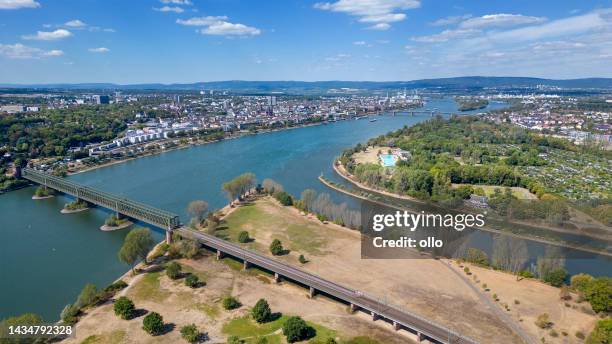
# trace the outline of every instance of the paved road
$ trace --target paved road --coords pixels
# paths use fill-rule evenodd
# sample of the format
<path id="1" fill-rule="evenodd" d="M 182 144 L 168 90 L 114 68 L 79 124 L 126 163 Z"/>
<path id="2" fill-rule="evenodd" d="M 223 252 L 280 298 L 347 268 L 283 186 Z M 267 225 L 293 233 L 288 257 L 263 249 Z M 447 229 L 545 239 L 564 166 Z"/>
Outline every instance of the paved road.
<path id="1" fill-rule="evenodd" d="M 354 289 L 343 286 L 279 261 L 213 236 L 183 227 L 175 230 L 181 235 L 197 240 L 204 245 L 276 273 L 283 277 L 303 284 L 313 288 L 318 291 L 352 304 L 372 314 L 398 324 L 405 328 L 411 329 L 441 343 L 468 343 L 473 344 L 477 342 L 470 338 L 461 335 L 443 326 L 423 318 L 404 309 L 389 304 L 383 301 Z"/>

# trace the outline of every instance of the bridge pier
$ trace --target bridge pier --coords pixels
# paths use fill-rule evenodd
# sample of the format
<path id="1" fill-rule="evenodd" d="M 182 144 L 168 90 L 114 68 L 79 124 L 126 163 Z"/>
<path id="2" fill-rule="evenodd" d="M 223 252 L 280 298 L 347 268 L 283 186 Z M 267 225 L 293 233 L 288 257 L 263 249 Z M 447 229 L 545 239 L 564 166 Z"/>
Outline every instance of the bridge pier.
<path id="1" fill-rule="evenodd" d="M 418 342 L 422 342 L 425 338 L 425 337 L 422 333 L 417 331 L 417 340 Z"/>
<path id="2" fill-rule="evenodd" d="M 249 262 L 246 260 L 244 260 L 243 263 L 243 270 L 247 270 L 249 267 Z"/>
<path id="3" fill-rule="evenodd" d="M 219 250 L 217 250 L 216 253 L 216 260 L 219 260 L 223 258 L 223 252 Z"/>
<path id="4" fill-rule="evenodd" d="M 396 331 L 400 330 L 400 324 L 395 321 L 393 321 L 393 329 Z"/>
<path id="5" fill-rule="evenodd" d="M 378 318 L 378 314 L 377 314 L 373 311 L 371 311 L 372 321 L 376 321 Z"/>
<path id="6" fill-rule="evenodd" d="M 358 307 L 355 304 L 351 303 L 350 306 L 350 312 L 352 313 L 356 312 Z"/>
<path id="7" fill-rule="evenodd" d="M 315 296 L 316 292 L 316 291 L 313 287 L 309 287 L 309 297 L 312 298 Z"/>
<path id="8" fill-rule="evenodd" d="M 171 229 L 167 229 L 169 230 L 166 230 L 166 242 L 168 245 L 172 244 L 172 237 L 173 231 Z"/>
<path id="9" fill-rule="evenodd" d="M 275 272 L 274 275 L 274 279 L 275 283 L 280 283 L 281 279 L 280 275 L 279 274 Z"/>

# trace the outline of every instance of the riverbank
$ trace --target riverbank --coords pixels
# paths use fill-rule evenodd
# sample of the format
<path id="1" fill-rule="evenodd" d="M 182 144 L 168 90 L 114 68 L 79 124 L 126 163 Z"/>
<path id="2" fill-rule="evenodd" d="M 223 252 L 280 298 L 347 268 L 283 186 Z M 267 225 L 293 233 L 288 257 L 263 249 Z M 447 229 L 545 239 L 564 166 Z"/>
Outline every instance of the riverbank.
<path id="1" fill-rule="evenodd" d="M 519 239 L 537 242 L 544 244 L 585 252 L 592 253 L 608 257 L 612 257 L 612 252 L 582 246 L 566 242 L 549 240 L 541 237 L 518 234 L 511 231 L 494 229 L 486 227 L 479 227 L 478 230 L 496 234 L 502 232 L 506 235 Z M 419 213 L 408 208 L 390 204 L 363 196 L 340 187 L 331 183 L 321 176 L 318 179 L 325 185 L 334 190 L 353 197 L 370 202 L 402 211 L 407 211 L 413 213 Z M 360 188 L 362 188 L 374 193 L 378 193 L 388 197 L 399 198 L 389 193 L 383 194 L 371 188 L 364 186 L 360 183 L 349 178 L 349 177 L 341 175 L 341 176 Z M 340 172 L 334 164 L 334 169 L 340 176 Z M 442 211 L 445 208 L 439 207 Z M 402 198 L 405 200 L 408 198 Z M 424 204 L 426 202 L 420 202 Z"/>

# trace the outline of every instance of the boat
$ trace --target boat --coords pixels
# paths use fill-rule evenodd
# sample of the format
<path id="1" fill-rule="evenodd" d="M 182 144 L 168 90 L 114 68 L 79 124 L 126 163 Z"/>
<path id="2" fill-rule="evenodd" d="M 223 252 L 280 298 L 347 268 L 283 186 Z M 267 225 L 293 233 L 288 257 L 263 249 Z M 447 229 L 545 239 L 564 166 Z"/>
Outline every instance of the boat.
<path id="1" fill-rule="evenodd" d="M 369 122 L 373 122 L 377 121 L 377 119 L 370 119 Z"/>

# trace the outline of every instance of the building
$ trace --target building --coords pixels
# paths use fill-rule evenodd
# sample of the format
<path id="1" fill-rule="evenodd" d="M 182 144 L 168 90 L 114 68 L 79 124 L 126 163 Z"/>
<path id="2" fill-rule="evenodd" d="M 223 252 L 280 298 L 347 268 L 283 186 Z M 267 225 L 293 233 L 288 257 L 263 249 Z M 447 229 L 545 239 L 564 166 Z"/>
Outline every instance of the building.
<path id="1" fill-rule="evenodd" d="M 93 95 L 92 98 L 92 102 L 95 104 L 109 104 L 110 102 L 110 97 L 106 95 Z"/>
<path id="2" fill-rule="evenodd" d="M 18 113 L 26 111 L 26 107 L 25 107 L 22 105 L 3 105 L 5 106 L 0 106 L 0 112 L 5 112 L 11 114 Z"/>

